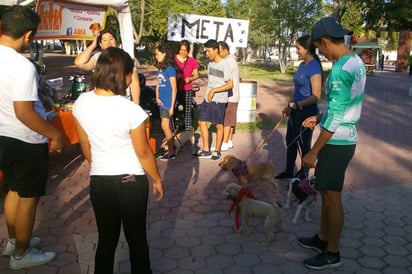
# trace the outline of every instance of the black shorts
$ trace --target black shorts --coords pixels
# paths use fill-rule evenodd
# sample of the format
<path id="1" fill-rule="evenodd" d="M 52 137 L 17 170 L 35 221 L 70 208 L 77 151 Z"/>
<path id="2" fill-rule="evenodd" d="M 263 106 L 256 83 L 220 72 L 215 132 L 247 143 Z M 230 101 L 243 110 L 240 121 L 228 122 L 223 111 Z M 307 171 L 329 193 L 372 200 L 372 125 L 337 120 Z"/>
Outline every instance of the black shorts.
<path id="1" fill-rule="evenodd" d="M 9 190 L 17 192 L 20 197 L 27 197 L 25 198 L 43 196 L 45 193 L 46 185 L 48 177 L 49 163 L 49 149 L 47 143 L 41 144 L 33 144 L 24 142 L 16 139 L 3 136 L 0 136 L 0 169 L 3 173 L 3 180 L 9 189 Z"/>
<path id="2" fill-rule="evenodd" d="M 318 191 L 327 190 L 341 192 L 343 188 L 344 181 L 346 169 L 355 152 L 356 145 L 330 145 L 326 144 L 321 150 L 318 155 L 318 160 L 315 171 L 316 180 L 315 189 L 320 190 Z"/>

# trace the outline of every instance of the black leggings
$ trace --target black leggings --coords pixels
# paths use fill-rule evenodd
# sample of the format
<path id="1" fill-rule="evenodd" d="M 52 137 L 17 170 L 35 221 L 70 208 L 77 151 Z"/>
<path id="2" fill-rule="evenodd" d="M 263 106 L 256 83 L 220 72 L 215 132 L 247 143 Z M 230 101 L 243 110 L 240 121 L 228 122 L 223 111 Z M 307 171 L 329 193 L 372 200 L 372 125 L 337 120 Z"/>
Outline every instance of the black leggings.
<path id="1" fill-rule="evenodd" d="M 150 265 L 149 250 L 147 242 L 146 229 L 146 216 L 148 197 L 148 181 L 146 175 L 141 175 L 135 176 L 135 182 L 122 182 L 121 180 L 125 175 L 117 176 L 91 176 L 90 183 L 90 197 L 95 214 L 98 233 L 98 243 L 95 258 L 95 274 L 113 274 L 114 258 L 120 234 L 121 224 L 129 247 L 129 252 L 131 268 L 131 273 L 137 274 L 152 274 Z"/>
<path id="2" fill-rule="evenodd" d="M 312 105 L 310 106 L 304 107 L 300 110 L 294 110 L 290 111 L 289 119 L 288 121 L 286 137 L 287 151 L 286 168 L 286 172 L 290 174 L 294 174 L 294 170 L 296 158 L 299 150 L 302 158 L 311 148 L 312 130 L 303 128 L 302 125 L 303 121 L 309 116 L 316 115 L 318 111 L 316 105 Z"/>

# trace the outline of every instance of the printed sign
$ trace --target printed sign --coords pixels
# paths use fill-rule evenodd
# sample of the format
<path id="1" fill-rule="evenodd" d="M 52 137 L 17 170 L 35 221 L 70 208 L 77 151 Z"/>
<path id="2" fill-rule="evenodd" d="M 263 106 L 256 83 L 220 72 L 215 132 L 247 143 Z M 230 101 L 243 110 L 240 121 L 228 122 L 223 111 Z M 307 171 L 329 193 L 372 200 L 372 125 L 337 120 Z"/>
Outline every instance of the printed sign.
<path id="1" fill-rule="evenodd" d="M 94 34 L 104 28 L 107 12 L 107 6 L 100 6 L 80 4 L 70 3 L 63 1 L 43 0 L 39 0 L 36 10 L 42 19 L 35 37 L 36 40 L 45 39 L 86 39 L 90 40 L 94 39 Z"/>
<path id="2" fill-rule="evenodd" d="M 210 39 L 214 39 L 218 41 L 225 41 L 230 47 L 240 47 L 244 48 L 247 47 L 249 21 L 247 20 L 225 18 L 187 14 L 182 14 L 175 17 L 168 17 L 168 40 L 173 41 L 180 41 L 184 39 L 193 42 L 203 43 Z"/>

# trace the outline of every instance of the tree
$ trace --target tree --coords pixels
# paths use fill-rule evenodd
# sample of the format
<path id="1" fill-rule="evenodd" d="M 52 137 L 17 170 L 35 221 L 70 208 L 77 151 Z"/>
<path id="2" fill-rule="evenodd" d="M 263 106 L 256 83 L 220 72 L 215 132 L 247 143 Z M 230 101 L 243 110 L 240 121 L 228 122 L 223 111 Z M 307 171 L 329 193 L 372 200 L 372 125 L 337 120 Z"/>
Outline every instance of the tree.
<path id="1" fill-rule="evenodd" d="M 388 36 L 391 37 L 393 32 L 399 31 L 398 56 L 395 70 L 401 72 L 407 70 L 408 58 L 411 46 L 412 7 L 412 2 L 404 0 L 357 0 L 362 3 L 361 11 L 366 24 L 366 29 L 371 29 L 380 33 L 380 31 L 384 30 L 388 31 Z"/>
<path id="2" fill-rule="evenodd" d="M 249 41 L 258 46 L 265 46 L 268 44 L 276 46 L 279 52 L 279 60 L 280 68 L 282 73 L 286 72 L 288 56 L 288 50 L 294 43 L 298 35 L 309 32 L 314 22 L 320 17 L 322 4 L 321 0 L 296 0 L 292 1 L 288 0 L 244 0 L 234 1 L 228 1 L 231 7 L 231 11 L 235 16 L 236 14 L 232 11 L 236 9 L 238 14 L 240 14 L 249 20 Z"/>

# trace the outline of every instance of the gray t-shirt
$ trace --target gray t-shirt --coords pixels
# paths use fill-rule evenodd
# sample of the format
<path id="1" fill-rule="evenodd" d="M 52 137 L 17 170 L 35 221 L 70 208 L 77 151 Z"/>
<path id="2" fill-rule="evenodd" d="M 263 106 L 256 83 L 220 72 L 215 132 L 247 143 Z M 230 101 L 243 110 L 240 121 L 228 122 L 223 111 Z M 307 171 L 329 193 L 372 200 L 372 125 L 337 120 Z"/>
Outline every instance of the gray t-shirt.
<path id="1" fill-rule="evenodd" d="M 231 72 L 230 67 L 226 60 L 222 59 L 219 63 L 210 62 L 208 66 L 208 84 L 207 91 L 205 95 L 205 99 L 207 102 L 207 97 L 210 90 L 213 88 L 219 87 L 225 84 L 228 80 L 232 80 L 232 76 Z M 218 92 L 220 93 L 215 93 L 212 99 L 213 102 L 222 103 L 227 103 L 228 99 L 228 92 Z"/>

